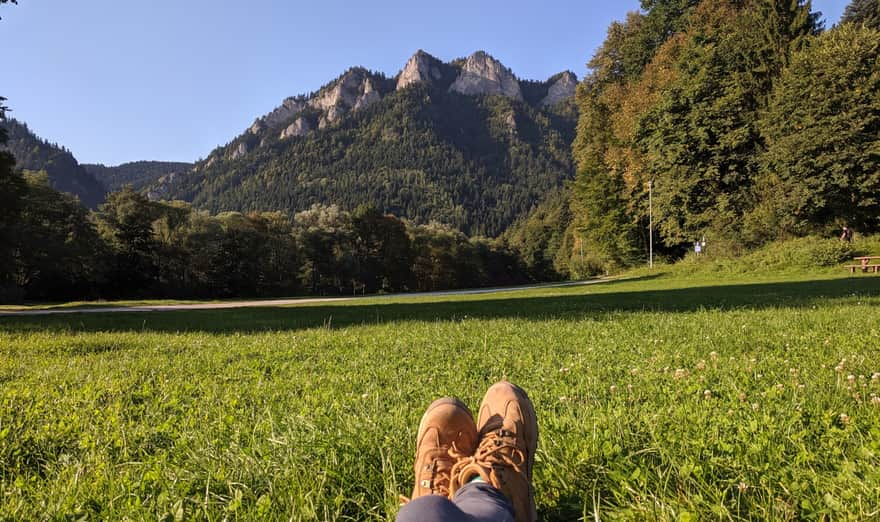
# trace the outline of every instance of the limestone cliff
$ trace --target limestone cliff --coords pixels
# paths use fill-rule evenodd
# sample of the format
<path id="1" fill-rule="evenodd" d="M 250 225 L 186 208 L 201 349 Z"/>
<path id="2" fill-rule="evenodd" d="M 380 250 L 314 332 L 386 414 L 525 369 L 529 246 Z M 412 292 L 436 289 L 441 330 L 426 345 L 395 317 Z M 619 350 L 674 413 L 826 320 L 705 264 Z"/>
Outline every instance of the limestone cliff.
<path id="1" fill-rule="evenodd" d="M 416 83 L 430 83 L 438 80 L 442 78 L 441 62 L 436 58 L 419 49 L 408 61 L 398 76 L 396 88 L 398 90 L 405 88 Z"/>
<path id="2" fill-rule="evenodd" d="M 555 105 L 574 96 L 577 88 L 577 77 L 569 71 L 565 71 L 559 75 L 557 79 L 550 85 L 547 96 L 542 99 L 540 103 L 540 107 L 550 107 Z"/>
<path id="3" fill-rule="evenodd" d="M 494 58 L 482 51 L 478 51 L 467 58 L 458 77 L 449 89 L 452 91 L 467 95 L 500 95 L 523 101 L 521 89 L 518 81 L 511 71 Z"/>

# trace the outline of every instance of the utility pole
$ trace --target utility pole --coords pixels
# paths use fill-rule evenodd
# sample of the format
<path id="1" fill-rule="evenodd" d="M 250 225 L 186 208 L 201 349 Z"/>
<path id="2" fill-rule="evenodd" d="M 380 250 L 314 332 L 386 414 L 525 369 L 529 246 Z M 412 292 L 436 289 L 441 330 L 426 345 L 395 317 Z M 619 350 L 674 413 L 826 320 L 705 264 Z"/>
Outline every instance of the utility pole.
<path id="1" fill-rule="evenodd" d="M 653 270 L 653 220 L 652 197 L 652 190 L 653 180 L 648 180 L 649 198 L 649 267 Z"/>

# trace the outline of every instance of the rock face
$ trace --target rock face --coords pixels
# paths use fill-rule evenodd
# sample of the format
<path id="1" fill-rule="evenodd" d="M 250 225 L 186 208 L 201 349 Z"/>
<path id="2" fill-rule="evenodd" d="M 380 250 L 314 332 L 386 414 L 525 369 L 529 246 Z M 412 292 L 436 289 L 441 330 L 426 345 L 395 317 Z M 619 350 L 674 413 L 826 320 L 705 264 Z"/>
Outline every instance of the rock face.
<path id="1" fill-rule="evenodd" d="M 306 108 L 306 104 L 304 100 L 296 98 L 288 98 L 283 101 L 281 106 L 278 107 L 258 120 L 265 127 L 270 127 L 282 124 Z"/>
<path id="2" fill-rule="evenodd" d="M 365 107 L 382 98 L 375 90 L 366 70 L 360 68 L 356 68 L 347 72 L 332 86 L 308 101 L 309 106 L 325 112 L 335 107 L 345 110 Z"/>
<path id="3" fill-rule="evenodd" d="M 242 142 L 237 147 L 233 152 L 231 156 L 233 160 L 241 157 L 245 155 L 249 150 L 249 149 L 246 143 Z"/>
<path id="4" fill-rule="evenodd" d="M 481 50 L 468 57 L 458 77 L 449 90 L 467 95 L 501 95 L 519 100 L 523 99 L 519 83 L 511 71 L 489 55 Z"/>
<path id="5" fill-rule="evenodd" d="M 441 62 L 437 59 L 424 51 L 419 50 L 410 58 L 399 75 L 396 87 L 399 90 L 416 83 L 429 83 L 432 81 L 438 80 L 442 77 Z"/>
<path id="6" fill-rule="evenodd" d="M 548 107 L 553 106 L 565 100 L 574 96 L 577 88 L 577 77 L 569 71 L 565 71 L 559 77 L 549 88 L 547 96 L 541 100 L 540 107 Z"/>
<path id="7" fill-rule="evenodd" d="M 282 131 L 279 138 L 284 139 L 297 136 L 304 136 L 312 130 L 312 126 L 305 117 L 301 116 Z"/>

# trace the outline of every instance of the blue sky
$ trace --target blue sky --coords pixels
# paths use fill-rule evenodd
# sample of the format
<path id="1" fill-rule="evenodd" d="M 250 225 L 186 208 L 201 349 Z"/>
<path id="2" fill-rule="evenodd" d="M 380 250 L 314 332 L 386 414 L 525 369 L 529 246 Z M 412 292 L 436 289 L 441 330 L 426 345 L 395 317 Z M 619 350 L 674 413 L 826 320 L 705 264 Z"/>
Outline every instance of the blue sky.
<path id="1" fill-rule="evenodd" d="M 111 164 L 144 159 L 194 161 L 243 131 L 255 118 L 275 107 L 284 97 L 313 91 L 355 64 L 394 76 L 413 52 L 420 48 L 446 61 L 482 49 L 495 56 L 522 78 L 543 79 L 568 68 L 583 77 L 587 61 L 604 38 L 607 24 L 638 8 L 639 0 L 599 1 L 450 0 L 430 3 L 407 0 L 344 1 L 226 0 L 19 0 L 19 4 L 0 6 L 0 48 L 4 49 L 0 89 L 15 117 L 26 122 L 40 136 L 68 147 L 80 161 Z M 838 20 L 848 0 L 822 0 L 813 2 L 814 10 L 822 11 L 829 27 Z"/>

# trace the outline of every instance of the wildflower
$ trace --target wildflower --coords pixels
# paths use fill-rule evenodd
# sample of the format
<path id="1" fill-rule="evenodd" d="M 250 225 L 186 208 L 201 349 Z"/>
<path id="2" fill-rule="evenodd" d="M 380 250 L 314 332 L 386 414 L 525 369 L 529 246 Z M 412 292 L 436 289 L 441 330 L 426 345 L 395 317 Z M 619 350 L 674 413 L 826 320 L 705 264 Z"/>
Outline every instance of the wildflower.
<path id="1" fill-rule="evenodd" d="M 776 385 L 776 389 L 779 391 L 783 391 L 784 389 L 784 385 L 781 383 L 780 383 Z"/>
<path id="2" fill-rule="evenodd" d="M 633 368 L 630 370 L 630 374 L 633 376 L 637 375 L 639 371 L 638 368 Z"/>
<path id="3" fill-rule="evenodd" d="M 880 396 L 873 394 L 871 398 L 871 403 L 872 405 L 880 407 Z"/>
<path id="4" fill-rule="evenodd" d="M 627 389 L 628 393 L 632 393 L 633 389 L 633 388 L 632 384 L 628 384 L 627 387 Z"/>
<path id="5" fill-rule="evenodd" d="M 799 370 L 795 368 L 790 368 L 789 372 L 791 376 L 796 377 L 798 376 L 799 372 Z"/>
<path id="6" fill-rule="evenodd" d="M 853 383 L 854 383 L 856 378 L 854 375 L 850 374 L 851 375 L 848 375 L 846 379 L 847 379 L 848 383 L 852 384 Z"/>
<path id="7" fill-rule="evenodd" d="M 850 418 L 847 414 L 843 413 L 842 412 L 839 416 L 840 423 L 845 426 L 849 424 L 850 422 Z"/>
<path id="8" fill-rule="evenodd" d="M 674 375 L 674 379 L 682 379 L 687 377 L 689 372 L 685 369 L 680 368 L 675 370 Z"/>
<path id="9" fill-rule="evenodd" d="M 567 373 L 571 370 L 567 367 L 563 367 L 558 370 L 562 373 Z"/>
<path id="10" fill-rule="evenodd" d="M 696 368 L 698 370 L 704 370 L 706 367 L 706 361 L 704 360 L 702 360 L 697 363 Z"/>
<path id="11" fill-rule="evenodd" d="M 712 394 L 711 390 L 707 389 L 703 392 L 704 399 L 708 399 L 707 400 L 712 398 Z"/>
<path id="12" fill-rule="evenodd" d="M 747 397 L 746 398 L 746 394 L 741 392 L 741 393 L 738 394 L 738 400 L 741 402 L 745 402 Z"/>
<path id="13" fill-rule="evenodd" d="M 610 393 L 615 394 L 617 390 L 617 386 L 615 385 L 611 385 L 609 389 Z"/>
<path id="14" fill-rule="evenodd" d="M 804 389 L 805 387 L 806 386 L 802 383 L 799 383 L 797 386 L 798 389 Z"/>
<path id="15" fill-rule="evenodd" d="M 861 394 L 857 392 L 856 392 L 852 394 L 852 397 L 855 401 L 860 402 L 861 400 Z"/>
<path id="16" fill-rule="evenodd" d="M 740 483 L 739 481 L 738 488 L 739 492 L 742 493 L 746 492 L 749 488 L 748 484 L 745 484 L 747 483 L 741 481 Z"/>
<path id="17" fill-rule="evenodd" d="M 364 393 L 361 395 L 361 399 L 366 399 L 370 396 L 369 395 L 368 393 Z"/>
<path id="18" fill-rule="evenodd" d="M 709 355 L 711 360 L 714 362 L 717 361 L 718 355 L 716 351 L 712 351 Z"/>
<path id="19" fill-rule="evenodd" d="M 876 382 L 880 381 L 880 373 L 875 372 L 875 373 L 872 374 L 871 379 L 872 382 Z"/>
<path id="20" fill-rule="evenodd" d="M 565 402 L 569 400 L 567 396 L 560 396 L 559 399 L 560 402 Z"/>
<path id="21" fill-rule="evenodd" d="M 751 406 L 754 411 L 758 411 L 760 407 L 761 406 L 757 403 L 752 403 Z"/>

